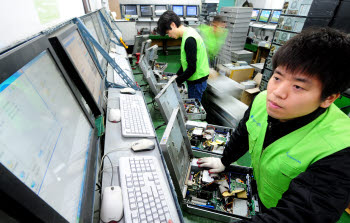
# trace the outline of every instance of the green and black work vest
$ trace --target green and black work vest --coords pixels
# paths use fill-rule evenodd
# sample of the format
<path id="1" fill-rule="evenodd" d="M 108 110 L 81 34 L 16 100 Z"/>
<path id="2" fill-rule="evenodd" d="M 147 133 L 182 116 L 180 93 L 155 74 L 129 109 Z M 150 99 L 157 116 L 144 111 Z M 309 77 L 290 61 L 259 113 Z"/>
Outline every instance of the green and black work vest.
<path id="1" fill-rule="evenodd" d="M 197 48 L 197 55 L 196 70 L 194 74 L 187 80 L 192 81 L 194 81 L 209 75 L 209 66 L 208 59 L 205 46 L 203 41 L 199 34 L 192 28 L 190 27 L 186 27 L 184 33 L 182 37 L 181 50 L 181 59 L 180 57 L 182 67 L 184 72 L 186 70 L 188 66 L 186 58 L 185 45 L 185 43 L 188 37 L 192 37 L 196 40 Z"/>
<path id="2" fill-rule="evenodd" d="M 257 182 L 259 196 L 264 206 L 268 208 L 275 207 L 281 198 L 283 193 L 288 190 L 290 182 L 301 173 L 305 171 L 310 165 L 319 160 L 350 146 L 350 139 L 349 135 L 350 129 L 350 119 L 333 104 L 322 114 L 314 120 L 308 124 L 282 137 L 263 149 L 264 139 L 268 124 L 267 120 L 268 116 L 266 108 L 266 91 L 259 94 L 254 101 L 250 113 L 249 119 L 246 124 L 249 135 L 249 152 L 251 155 L 254 176 Z"/>

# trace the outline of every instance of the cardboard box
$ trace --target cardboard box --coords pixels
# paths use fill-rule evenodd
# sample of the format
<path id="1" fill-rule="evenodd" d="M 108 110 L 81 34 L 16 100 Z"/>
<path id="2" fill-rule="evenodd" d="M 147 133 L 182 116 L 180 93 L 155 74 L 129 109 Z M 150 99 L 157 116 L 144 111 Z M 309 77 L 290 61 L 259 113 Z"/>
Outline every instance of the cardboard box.
<path id="1" fill-rule="evenodd" d="M 246 80 L 251 79 L 252 76 L 254 71 L 254 68 L 248 65 L 246 66 L 239 66 L 235 67 L 235 66 L 231 64 L 227 64 L 223 65 L 219 64 L 218 67 L 219 73 L 225 73 L 225 77 L 226 76 L 237 82 L 241 82 Z"/>
<path id="2" fill-rule="evenodd" d="M 244 103 L 249 106 L 252 102 L 255 95 L 256 95 L 260 92 L 259 88 L 260 82 L 261 84 L 262 74 L 260 73 L 258 73 L 254 78 L 253 80 L 257 83 L 257 86 L 255 88 L 247 89 L 244 91 L 243 92 L 240 100 Z"/>

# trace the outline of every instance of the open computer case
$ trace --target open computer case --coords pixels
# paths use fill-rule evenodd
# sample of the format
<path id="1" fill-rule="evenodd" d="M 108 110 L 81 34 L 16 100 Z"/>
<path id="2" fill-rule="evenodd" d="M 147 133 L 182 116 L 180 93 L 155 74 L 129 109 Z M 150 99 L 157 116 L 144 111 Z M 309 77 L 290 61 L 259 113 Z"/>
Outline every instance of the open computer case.
<path id="1" fill-rule="evenodd" d="M 191 146 L 186 134 L 185 126 L 182 119 L 181 110 L 178 106 L 173 112 L 163 136 L 160 142 L 160 146 L 167 165 L 180 203 L 185 211 L 198 215 L 212 219 L 225 222 L 235 222 L 244 219 L 249 219 L 259 211 L 259 205 L 255 181 L 254 180 L 252 168 L 232 165 L 223 172 L 219 174 L 217 179 L 209 175 L 208 170 L 198 167 L 192 153 Z"/>

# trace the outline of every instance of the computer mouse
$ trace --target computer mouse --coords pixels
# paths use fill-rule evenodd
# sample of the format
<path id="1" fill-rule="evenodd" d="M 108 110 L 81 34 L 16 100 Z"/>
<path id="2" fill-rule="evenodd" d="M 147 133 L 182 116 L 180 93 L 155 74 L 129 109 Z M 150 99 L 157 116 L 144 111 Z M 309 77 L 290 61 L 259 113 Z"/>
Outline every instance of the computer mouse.
<path id="1" fill-rule="evenodd" d="M 122 219 L 123 215 L 123 206 L 122 191 L 120 187 L 118 186 L 112 186 L 104 188 L 102 195 L 100 218 L 103 222 L 119 221 Z"/>
<path id="2" fill-rule="evenodd" d="M 136 94 L 136 91 L 132 88 L 124 88 L 120 90 L 120 93 L 125 94 Z"/>
<path id="3" fill-rule="evenodd" d="M 152 150 L 155 148 L 155 145 L 153 141 L 148 139 L 142 139 L 137 141 L 132 144 L 131 149 L 135 152 L 139 151 Z"/>
<path id="4" fill-rule="evenodd" d="M 120 122 L 121 118 L 121 116 L 120 109 L 110 109 L 109 114 L 108 120 L 111 122 L 118 123 L 116 122 Z"/>

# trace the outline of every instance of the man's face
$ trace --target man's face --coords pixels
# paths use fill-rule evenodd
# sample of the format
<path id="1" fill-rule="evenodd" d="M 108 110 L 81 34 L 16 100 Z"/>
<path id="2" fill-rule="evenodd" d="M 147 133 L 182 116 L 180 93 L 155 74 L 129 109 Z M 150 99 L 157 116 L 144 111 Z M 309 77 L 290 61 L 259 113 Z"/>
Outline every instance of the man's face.
<path id="1" fill-rule="evenodd" d="M 222 31 L 226 28 L 226 24 L 225 22 L 221 22 L 213 21 L 212 24 L 213 30 L 215 33 L 219 33 L 224 32 Z"/>
<path id="2" fill-rule="evenodd" d="M 171 29 L 166 31 L 166 34 L 170 37 L 176 39 L 178 38 L 178 31 L 177 33 L 178 28 L 176 26 L 174 22 L 172 22 L 170 26 L 171 28 Z"/>
<path id="3" fill-rule="evenodd" d="M 267 111 L 270 116 L 281 121 L 285 121 L 310 114 L 319 107 L 327 107 L 331 104 L 321 100 L 322 82 L 315 77 L 311 77 L 299 72 L 294 74 L 280 66 L 275 69 L 274 73 L 269 81 L 267 88 Z"/>

